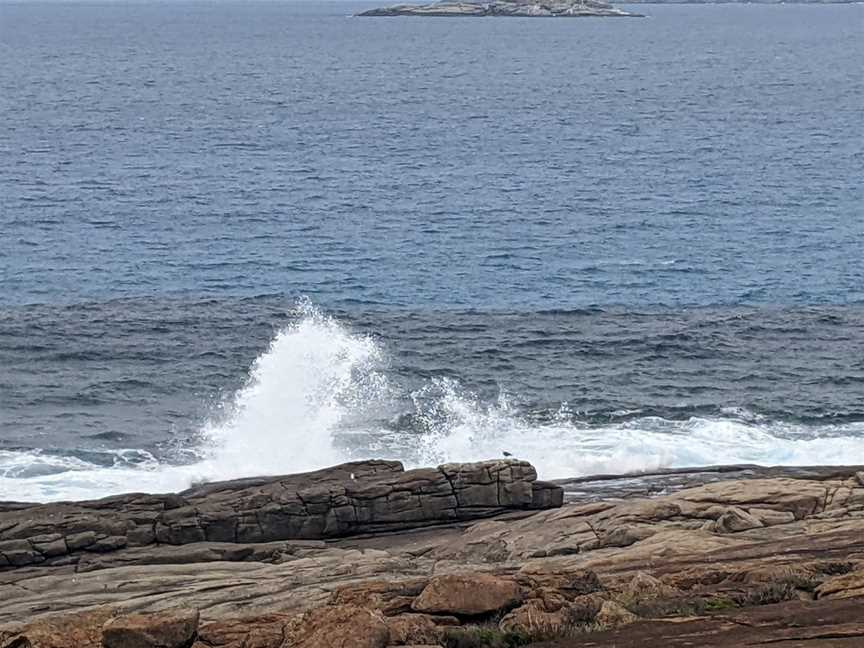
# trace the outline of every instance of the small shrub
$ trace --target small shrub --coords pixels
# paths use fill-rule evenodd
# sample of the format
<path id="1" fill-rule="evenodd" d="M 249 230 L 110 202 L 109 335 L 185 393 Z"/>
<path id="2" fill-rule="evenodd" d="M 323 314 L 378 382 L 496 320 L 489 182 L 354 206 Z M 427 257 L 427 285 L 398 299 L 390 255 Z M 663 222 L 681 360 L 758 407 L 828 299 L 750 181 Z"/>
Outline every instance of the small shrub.
<path id="1" fill-rule="evenodd" d="M 811 574 L 805 573 L 798 572 L 789 574 L 775 585 L 788 585 L 796 589 L 810 592 L 814 591 L 821 581 L 822 580 Z"/>
<path id="2" fill-rule="evenodd" d="M 718 612 L 736 608 L 739 607 L 737 603 L 731 599 L 726 597 L 716 597 L 704 601 L 702 606 L 705 612 Z"/>
<path id="3" fill-rule="evenodd" d="M 779 582 L 766 584 L 736 597 L 736 602 L 742 607 L 766 605 L 783 602 L 797 598 L 797 591 L 794 585 L 788 581 L 781 581 Z"/>
<path id="4" fill-rule="evenodd" d="M 623 595 L 618 597 L 617 601 L 631 612 L 641 617 L 648 618 L 658 618 L 674 616 L 687 616 L 698 614 L 701 608 L 700 601 L 694 599 L 670 598 L 647 599 L 643 597 L 636 599 Z"/>
<path id="5" fill-rule="evenodd" d="M 628 610 L 644 618 L 659 618 L 697 616 L 708 613 L 723 611 L 739 607 L 739 603 L 727 596 L 716 596 L 709 598 L 703 598 L 699 597 L 689 598 L 660 599 L 652 601 L 641 601 L 635 602 L 618 599 Z"/>
<path id="6" fill-rule="evenodd" d="M 444 640 L 447 648 L 517 648 L 531 643 L 534 639 L 518 632 L 504 632 L 496 628 L 475 626 L 462 628 L 447 628 L 444 633 Z"/>
<path id="7" fill-rule="evenodd" d="M 855 563 L 844 561 L 828 561 L 814 565 L 814 568 L 820 573 L 829 576 L 843 575 L 854 571 L 856 566 Z"/>

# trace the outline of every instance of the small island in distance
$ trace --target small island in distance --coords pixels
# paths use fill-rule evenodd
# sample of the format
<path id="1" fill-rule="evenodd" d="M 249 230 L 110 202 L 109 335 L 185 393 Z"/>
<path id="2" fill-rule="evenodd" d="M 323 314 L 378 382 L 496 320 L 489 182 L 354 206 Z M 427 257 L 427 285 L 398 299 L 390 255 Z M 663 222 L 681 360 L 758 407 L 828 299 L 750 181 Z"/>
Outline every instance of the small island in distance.
<path id="1" fill-rule="evenodd" d="M 408 4 L 401 4 L 364 11 L 355 15 L 368 17 L 385 16 L 481 17 L 644 17 L 639 14 L 624 11 L 600 0 L 548 0 L 537 2 L 522 0 L 492 0 L 488 2 L 463 2 L 456 0 L 443 0 L 422 5 Z"/>

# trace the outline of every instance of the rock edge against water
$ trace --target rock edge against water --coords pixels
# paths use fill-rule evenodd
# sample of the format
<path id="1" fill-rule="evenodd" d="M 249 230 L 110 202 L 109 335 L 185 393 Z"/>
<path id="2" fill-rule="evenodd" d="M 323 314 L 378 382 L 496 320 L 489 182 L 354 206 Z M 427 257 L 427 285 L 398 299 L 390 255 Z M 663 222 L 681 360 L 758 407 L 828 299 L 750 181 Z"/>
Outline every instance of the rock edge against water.
<path id="1" fill-rule="evenodd" d="M 563 488 L 537 480 L 536 470 L 527 462 L 511 460 L 480 463 L 447 464 L 434 468 L 405 471 L 401 463 L 393 461 L 356 462 L 305 474 L 210 483 L 173 495 L 128 494 L 95 501 L 38 505 L 0 504 L 0 568 L 9 566 L 78 564 L 82 557 L 122 550 L 164 545 L 175 546 L 206 542 L 214 543 L 251 544 L 290 540 L 316 540 L 368 533 L 395 531 L 463 520 L 474 520 L 513 510 L 531 510 L 562 506 Z"/>
<path id="2" fill-rule="evenodd" d="M 864 469 L 858 467 L 771 469 L 741 466 L 540 482 L 529 463 L 507 460 L 406 471 L 396 462 L 358 462 L 302 475 L 248 479 L 203 485 L 175 495 L 127 495 L 89 502 L 38 505 L 0 503 L 0 648 L 330 648 L 380 648 L 409 645 L 453 648 L 516 645 L 557 646 L 684 647 L 698 637 L 700 646 L 864 646 Z"/>
<path id="3" fill-rule="evenodd" d="M 625 17 L 641 17 L 641 15 L 620 10 L 601 0 L 550 0 L 537 2 L 523 1 L 493 0 L 489 2 L 464 2 L 446 0 L 423 5 L 403 4 L 363 11 L 355 15 L 368 17 L 416 16 L 439 17 Z"/>

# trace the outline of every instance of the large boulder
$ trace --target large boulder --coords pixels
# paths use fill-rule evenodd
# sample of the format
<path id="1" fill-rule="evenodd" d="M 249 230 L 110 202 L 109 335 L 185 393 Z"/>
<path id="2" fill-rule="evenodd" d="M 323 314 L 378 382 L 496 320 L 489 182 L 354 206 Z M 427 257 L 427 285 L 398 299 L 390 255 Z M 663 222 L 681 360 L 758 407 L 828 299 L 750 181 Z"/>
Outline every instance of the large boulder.
<path id="1" fill-rule="evenodd" d="M 330 606 L 311 610 L 285 629 L 286 635 L 282 648 L 385 648 L 390 640 L 390 631 L 381 613 L 360 607 L 346 605 L 344 606 Z"/>
<path id="2" fill-rule="evenodd" d="M 198 631 L 198 639 L 192 648 L 282 648 L 285 634 L 285 628 L 293 619 L 295 615 L 275 614 L 268 614 L 259 616 L 222 619 L 211 623 L 202 624 Z"/>
<path id="3" fill-rule="evenodd" d="M 134 614 L 119 616 L 109 620 L 104 624 L 102 632 L 102 648 L 185 648 L 190 645 L 196 636 L 199 620 L 199 612 L 194 609 L 175 609 L 146 614 Z"/>
<path id="4" fill-rule="evenodd" d="M 470 575 L 447 575 L 434 577 L 415 600 L 412 606 L 415 611 L 436 614 L 451 614 L 459 616 L 477 616 L 510 609 L 519 604 L 523 598 L 523 594 L 518 583 L 511 579 L 485 574 L 472 574 Z"/>
<path id="5" fill-rule="evenodd" d="M 339 587 L 331 596 L 328 602 L 332 605 L 351 605 L 379 610 L 386 616 L 392 616 L 411 611 L 413 601 L 422 591 L 427 583 L 427 579 L 412 579 L 408 580 L 380 580 L 364 581 Z"/>
<path id="6" fill-rule="evenodd" d="M 46 616 L 28 623 L 9 623 L 0 625 L 0 648 L 82 648 L 100 648 L 103 625 L 112 616 L 113 612 L 109 607 L 98 607 L 89 611 L 70 614 Z"/>

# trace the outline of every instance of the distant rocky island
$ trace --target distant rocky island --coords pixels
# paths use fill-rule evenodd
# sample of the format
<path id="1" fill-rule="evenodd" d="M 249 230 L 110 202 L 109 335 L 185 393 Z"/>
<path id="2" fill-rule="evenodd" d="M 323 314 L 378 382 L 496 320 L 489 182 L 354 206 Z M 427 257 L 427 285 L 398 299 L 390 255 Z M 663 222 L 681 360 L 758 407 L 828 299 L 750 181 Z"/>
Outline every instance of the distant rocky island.
<path id="1" fill-rule="evenodd" d="M 552 0 L 537 2 L 522 0 L 492 0 L 488 2 L 463 2 L 448 0 L 419 5 L 411 4 L 402 4 L 368 10 L 356 14 L 360 16 L 421 16 L 444 17 L 624 17 L 643 17 L 639 14 L 623 11 L 599 0 Z"/>
<path id="2" fill-rule="evenodd" d="M 451 0 L 442 0 L 425 4 L 399 4 L 358 12 L 356 16 L 376 17 L 411 16 L 446 17 L 641 17 L 645 15 L 619 9 L 601 0 L 554 0 L 544 1 L 520 0 L 491 0 L 487 2 L 478 2 Z M 860 0 L 626 0 L 627 4 L 788 4 L 849 4 Z"/>

